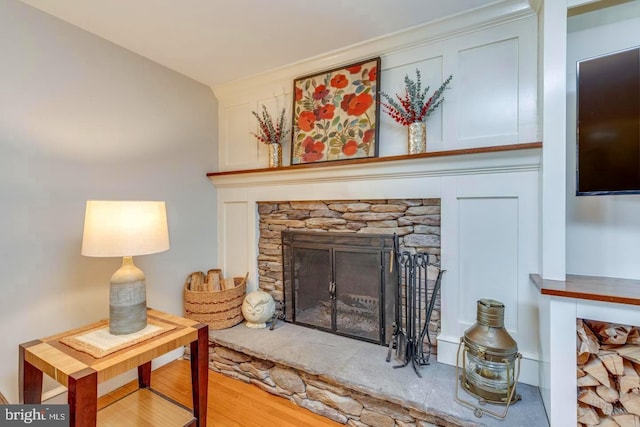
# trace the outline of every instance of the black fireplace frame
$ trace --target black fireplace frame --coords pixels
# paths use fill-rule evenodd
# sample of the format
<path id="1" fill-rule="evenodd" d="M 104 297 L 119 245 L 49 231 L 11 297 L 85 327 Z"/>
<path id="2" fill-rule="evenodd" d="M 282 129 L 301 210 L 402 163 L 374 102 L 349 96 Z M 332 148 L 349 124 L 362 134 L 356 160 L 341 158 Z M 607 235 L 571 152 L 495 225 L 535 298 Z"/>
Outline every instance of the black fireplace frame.
<path id="1" fill-rule="evenodd" d="M 281 234 L 282 241 L 283 267 L 284 315 L 285 321 L 303 326 L 382 345 L 386 345 L 392 336 L 396 294 L 398 288 L 399 272 L 393 255 L 398 246 L 397 236 L 392 234 L 379 234 L 324 232 L 301 230 L 283 230 Z M 327 286 L 331 288 L 333 282 L 334 292 L 339 283 L 335 283 L 336 276 L 335 267 L 335 251 L 347 251 L 377 254 L 380 259 L 378 273 L 374 272 L 379 278 L 378 298 L 379 324 L 379 335 L 376 340 L 361 336 L 343 332 L 337 329 L 335 298 L 332 303 L 331 328 L 327 328 L 302 322 L 296 319 L 296 290 L 294 286 L 295 267 L 291 261 L 293 252 L 296 248 L 309 249 L 328 250 L 331 261 L 331 279 Z"/>

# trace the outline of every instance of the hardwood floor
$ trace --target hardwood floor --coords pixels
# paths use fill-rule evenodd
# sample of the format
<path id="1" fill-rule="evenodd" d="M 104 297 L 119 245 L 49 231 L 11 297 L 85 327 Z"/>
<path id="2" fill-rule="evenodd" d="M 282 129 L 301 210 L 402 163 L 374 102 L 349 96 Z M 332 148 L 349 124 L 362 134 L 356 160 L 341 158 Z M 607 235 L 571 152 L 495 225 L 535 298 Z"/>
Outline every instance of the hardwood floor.
<path id="1" fill-rule="evenodd" d="M 208 409 L 207 426 L 214 427 L 302 427 L 332 426 L 337 427 L 342 425 L 304 409 L 283 398 L 272 395 L 253 385 L 233 379 L 209 370 L 208 399 Z M 191 408 L 191 385 L 189 360 L 176 360 L 154 371 L 151 380 L 152 388 L 166 395 L 176 401 Z M 138 388 L 136 380 L 100 398 L 98 402 L 98 409 L 103 407 Z"/>

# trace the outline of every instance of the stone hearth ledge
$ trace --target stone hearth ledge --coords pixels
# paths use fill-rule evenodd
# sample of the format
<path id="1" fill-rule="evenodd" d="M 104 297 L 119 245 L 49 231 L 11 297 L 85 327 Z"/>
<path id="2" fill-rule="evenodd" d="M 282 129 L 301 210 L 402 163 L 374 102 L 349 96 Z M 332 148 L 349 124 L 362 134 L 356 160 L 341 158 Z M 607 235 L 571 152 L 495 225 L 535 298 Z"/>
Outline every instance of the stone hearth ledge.
<path id="1" fill-rule="evenodd" d="M 511 406 L 505 420 L 499 420 L 485 414 L 482 418 L 475 417 L 472 410 L 455 402 L 455 367 L 435 362 L 435 356 L 430 365 L 421 367 L 422 378 L 418 378 L 411 367 L 393 369 L 397 361 L 386 362 L 387 347 L 385 347 L 279 321 L 275 329 L 250 329 L 241 324 L 229 329 L 210 331 L 211 346 L 220 346 L 291 369 L 320 377 L 328 382 L 384 402 L 391 402 L 407 409 L 424 413 L 445 421 L 444 425 L 474 426 L 545 427 L 549 426 L 538 388 L 519 383 L 516 392 L 522 395 L 522 401 Z M 497 405 L 486 405 L 486 407 L 500 413 L 505 408 Z M 461 395 L 465 400 L 474 401 L 473 397 L 461 390 Z M 431 425 L 418 421 L 418 424 L 404 423 L 395 425 Z M 348 425 L 367 425 L 362 422 Z"/>

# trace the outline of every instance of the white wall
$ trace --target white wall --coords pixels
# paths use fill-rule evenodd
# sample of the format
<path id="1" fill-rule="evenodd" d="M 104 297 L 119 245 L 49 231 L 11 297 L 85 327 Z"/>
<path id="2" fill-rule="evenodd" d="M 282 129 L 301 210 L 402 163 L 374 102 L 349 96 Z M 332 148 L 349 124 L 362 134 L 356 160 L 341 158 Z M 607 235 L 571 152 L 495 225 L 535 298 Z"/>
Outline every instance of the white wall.
<path id="1" fill-rule="evenodd" d="M 295 78 L 342 66 L 376 56 L 381 56 L 381 90 L 389 94 L 402 93 L 404 75 L 415 78 L 415 70 L 420 68 L 424 86 L 430 86 L 433 92 L 450 74 L 454 77 L 444 94 L 445 102 L 427 121 L 427 151 L 438 151 L 539 141 L 537 108 L 536 41 L 536 17 L 526 1 L 507 0 L 482 9 L 335 51 L 250 78 L 229 83 L 213 88 L 220 104 L 219 153 L 220 170 L 234 170 L 267 167 L 267 148 L 249 133 L 256 132 L 256 119 L 250 114 L 264 104 L 274 116 L 284 107 L 291 116 L 291 92 Z M 407 154 L 406 129 L 380 110 L 379 157 Z M 283 148 L 283 165 L 290 164 L 290 146 L 287 140 Z"/>
<path id="2" fill-rule="evenodd" d="M 90 199 L 134 199 L 167 200 L 171 247 L 168 252 L 137 258 L 137 264 L 146 272 L 149 306 L 177 314 L 182 314 L 182 285 L 188 272 L 214 267 L 216 258 L 216 232 L 213 217 L 216 210 L 216 195 L 205 175 L 216 168 L 217 136 L 217 101 L 209 88 L 14 0 L 0 1 L 0 221 L 0 334 L 4 343 L 0 350 L 0 389 L 11 401 L 17 403 L 18 344 L 108 317 L 108 279 L 120 264 L 118 259 L 82 258 L 80 251 L 85 200 Z"/>
<path id="3" fill-rule="evenodd" d="M 354 166 L 327 164 L 320 168 L 252 174 L 223 175 L 211 178 L 218 191 L 219 264 L 232 275 L 243 275 L 249 270 L 249 286 L 255 288 L 257 273 L 257 231 L 256 202 L 275 200 L 336 200 L 438 197 L 442 199 L 442 267 L 447 270 L 442 283 L 442 330 L 438 340 L 438 361 L 454 365 L 459 338 L 475 321 L 476 301 L 481 298 L 499 299 L 507 306 L 506 323 L 524 355 L 522 382 L 537 384 L 539 352 L 535 288 L 529 283 L 528 274 L 539 270 L 539 149 L 472 156 L 456 156 Z M 261 168 L 266 166 L 265 150 L 250 134 L 256 124 L 250 113 L 264 103 L 275 114 L 279 108 L 288 107 L 294 78 L 374 56 L 381 56 L 381 84 L 383 92 L 394 93 L 402 89 L 404 75 L 420 69 L 426 82 L 435 90 L 449 73 L 454 76 L 441 109 L 428 120 L 427 151 L 434 151 L 532 142 L 539 140 L 537 108 L 537 19 L 527 2 L 514 0 L 492 5 L 484 9 L 350 47 L 251 78 L 213 88 L 220 103 L 220 170 Z M 406 153 L 406 130 L 382 113 L 380 120 L 380 157 Z"/>
<path id="4" fill-rule="evenodd" d="M 567 273 L 636 279 L 640 276 L 640 203 L 640 195 L 600 196 L 575 196 L 576 92 L 576 61 L 583 59 L 631 47 L 640 45 L 640 2 L 635 1 L 572 17 L 568 20 L 567 75 L 567 259 Z"/>

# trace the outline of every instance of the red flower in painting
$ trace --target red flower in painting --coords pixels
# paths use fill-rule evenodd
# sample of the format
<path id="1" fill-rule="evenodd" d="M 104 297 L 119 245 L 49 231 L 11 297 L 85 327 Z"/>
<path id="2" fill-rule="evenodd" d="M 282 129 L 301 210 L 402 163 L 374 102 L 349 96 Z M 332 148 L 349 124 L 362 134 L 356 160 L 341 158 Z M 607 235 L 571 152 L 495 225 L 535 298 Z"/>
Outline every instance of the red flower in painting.
<path id="1" fill-rule="evenodd" d="M 353 94 L 348 94 L 344 95 L 343 99 L 340 105 L 341 109 L 346 112 L 348 112 L 349 108 L 349 104 L 350 102 L 356 95 L 352 93 Z"/>
<path id="2" fill-rule="evenodd" d="M 374 81 L 376 80 L 377 70 L 377 66 L 375 66 L 371 68 L 368 74 L 369 79 L 370 81 Z"/>
<path id="3" fill-rule="evenodd" d="M 367 143 L 371 141 L 374 137 L 375 135 L 375 131 L 374 129 L 370 129 L 366 131 L 365 130 L 363 137 L 363 142 Z"/>
<path id="4" fill-rule="evenodd" d="M 315 142 L 312 137 L 308 136 L 302 141 L 302 145 L 304 152 L 302 155 L 302 160 L 305 162 L 312 162 L 317 161 L 323 158 L 324 154 L 323 153 L 325 146 L 322 142 Z"/>
<path id="5" fill-rule="evenodd" d="M 335 106 L 331 104 L 326 104 L 314 110 L 314 115 L 315 113 L 316 120 L 329 119 L 333 119 L 334 115 Z"/>
<path id="6" fill-rule="evenodd" d="M 349 115 L 359 116 L 365 113 L 373 103 L 373 99 L 371 95 L 367 93 L 363 93 L 356 96 L 348 102 L 348 109 L 346 110 Z"/>
<path id="7" fill-rule="evenodd" d="M 300 115 L 298 119 L 298 125 L 299 129 L 306 132 L 311 130 L 314 128 L 316 119 L 314 112 L 308 111 L 303 111 Z"/>
<path id="8" fill-rule="evenodd" d="M 320 85 L 316 87 L 314 92 L 312 96 L 315 100 L 319 100 L 324 98 L 325 97 L 329 94 L 329 90 L 328 89 L 327 90 L 325 85 Z"/>
<path id="9" fill-rule="evenodd" d="M 355 74 L 361 71 L 361 65 L 356 65 L 354 66 L 353 66 L 346 68 L 351 74 Z"/>
<path id="10" fill-rule="evenodd" d="M 344 74 L 338 74 L 332 78 L 331 81 L 331 86 L 335 88 L 340 89 L 346 87 L 348 84 L 348 80 Z"/>
<path id="11" fill-rule="evenodd" d="M 342 151 L 345 155 L 350 156 L 354 155 L 357 151 L 358 149 L 357 142 L 354 140 L 350 140 L 342 146 Z"/>
<path id="12" fill-rule="evenodd" d="M 302 89 L 298 87 L 295 87 L 295 99 L 296 101 L 300 101 L 302 98 Z"/>

